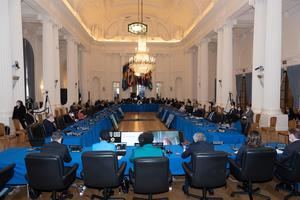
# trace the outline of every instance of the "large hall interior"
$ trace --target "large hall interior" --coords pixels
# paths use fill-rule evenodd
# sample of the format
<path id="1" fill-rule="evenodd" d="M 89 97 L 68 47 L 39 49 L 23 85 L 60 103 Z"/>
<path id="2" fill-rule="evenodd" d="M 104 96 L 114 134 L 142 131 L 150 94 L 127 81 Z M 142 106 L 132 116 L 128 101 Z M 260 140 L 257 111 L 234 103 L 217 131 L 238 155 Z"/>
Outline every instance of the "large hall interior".
<path id="1" fill-rule="evenodd" d="M 233 200 L 260 199 L 286 200 L 300 199 L 300 34 L 300 0 L 0 0 L 0 93 L 0 199 L 14 200 L 37 199 L 168 199 L 172 200 L 195 199 L 212 199 L 216 198 Z"/>

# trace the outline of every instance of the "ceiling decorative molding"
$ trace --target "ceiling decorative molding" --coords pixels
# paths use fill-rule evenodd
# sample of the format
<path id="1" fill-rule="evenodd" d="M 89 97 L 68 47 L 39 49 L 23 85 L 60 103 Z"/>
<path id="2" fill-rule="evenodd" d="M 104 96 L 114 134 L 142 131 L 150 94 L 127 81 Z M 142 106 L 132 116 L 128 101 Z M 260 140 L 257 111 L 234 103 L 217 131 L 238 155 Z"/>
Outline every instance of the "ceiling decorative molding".
<path id="1" fill-rule="evenodd" d="M 136 36 L 128 32 L 128 24 L 137 20 L 137 1 L 131 0 L 61 0 L 64 4 L 78 21 L 88 34 L 95 40 L 101 42 L 109 41 L 114 42 L 129 42 L 136 41 Z M 186 37 L 201 20 L 213 7 L 217 1 L 213 0 L 144 0 L 144 22 L 149 26 L 149 30 L 147 34 L 147 42 L 157 42 L 174 43 L 179 42 Z"/>

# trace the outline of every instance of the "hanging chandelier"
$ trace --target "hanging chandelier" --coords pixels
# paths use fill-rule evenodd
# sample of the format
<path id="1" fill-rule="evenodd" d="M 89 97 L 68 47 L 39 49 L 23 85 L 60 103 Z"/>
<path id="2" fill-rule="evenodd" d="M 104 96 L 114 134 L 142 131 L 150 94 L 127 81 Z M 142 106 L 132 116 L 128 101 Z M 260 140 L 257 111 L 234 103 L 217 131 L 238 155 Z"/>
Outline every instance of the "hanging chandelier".
<path id="1" fill-rule="evenodd" d="M 130 67 L 134 72 L 136 76 L 141 76 L 141 75 L 149 73 L 149 72 L 154 70 L 155 66 L 155 58 L 149 55 L 149 50 L 146 45 L 146 40 L 141 38 L 139 38 L 138 43 L 138 47 L 135 49 L 136 53 L 135 55 L 129 58 L 129 65 Z"/>
<path id="2" fill-rule="evenodd" d="M 143 21 L 143 0 L 138 0 L 138 20 L 139 21 L 128 24 L 128 32 L 133 33 L 131 34 L 141 35 L 145 35 L 147 33 L 148 29 L 148 28 L 147 24 L 144 24 Z"/>

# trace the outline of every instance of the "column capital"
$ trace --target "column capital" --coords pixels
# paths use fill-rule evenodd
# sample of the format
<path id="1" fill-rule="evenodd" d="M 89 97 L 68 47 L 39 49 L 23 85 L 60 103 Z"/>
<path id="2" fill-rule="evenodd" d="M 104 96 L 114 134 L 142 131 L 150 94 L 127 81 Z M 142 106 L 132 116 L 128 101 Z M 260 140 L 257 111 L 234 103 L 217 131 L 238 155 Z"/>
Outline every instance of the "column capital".
<path id="1" fill-rule="evenodd" d="M 233 28 L 235 24 L 236 25 L 237 24 L 237 20 L 229 20 L 225 22 L 223 26 L 223 28 Z"/>
<path id="2" fill-rule="evenodd" d="M 201 48 L 202 45 L 207 44 L 210 42 L 211 42 L 211 38 L 205 38 L 201 39 L 201 41 L 195 45 L 199 48 L 197 49 Z"/>
<path id="3" fill-rule="evenodd" d="M 265 0 L 249 0 L 248 3 L 251 7 L 255 8 L 255 6 L 256 6 L 258 2 L 265 2 Z"/>
<path id="4" fill-rule="evenodd" d="M 214 30 L 214 32 L 218 33 L 223 31 L 223 26 L 219 26 L 220 27 L 216 27 Z"/>

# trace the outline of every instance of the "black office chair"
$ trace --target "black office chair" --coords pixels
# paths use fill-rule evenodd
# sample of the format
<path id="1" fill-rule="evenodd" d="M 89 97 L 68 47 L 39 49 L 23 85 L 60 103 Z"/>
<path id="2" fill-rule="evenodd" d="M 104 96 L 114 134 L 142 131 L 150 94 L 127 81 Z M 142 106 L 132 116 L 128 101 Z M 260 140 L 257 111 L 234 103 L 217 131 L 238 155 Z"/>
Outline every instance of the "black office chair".
<path id="1" fill-rule="evenodd" d="M 56 127 L 57 129 L 62 130 L 67 126 L 64 120 L 64 116 L 58 116 L 60 117 L 55 117 L 55 121 Z"/>
<path id="2" fill-rule="evenodd" d="M 275 176 L 283 183 L 293 185 L 292 190 L 290 194 L 284 197 L 284 200 L 288 200 L 290 198 L 294 196 L 300 196 L 300 192 L 298 190 L 298 184 L 296 184 L 300 182 L 300 152 L 299 152 L 292 154 L 292 161 L 290 166 L 282 165 L 284 164 L 276 163 L 276 165 Z M 279 185 L 277 185 L 276 188 L 276 190 L 280 190 Z"/>
<path id="3" fill-rule="evenodd" d="M 36 123 L 27 127 L 27 131 L 29 142 L 32 147 L 41 147 L 45 142 L 45 131 L 43 126 L 44 125 L 40 123 Z"/>
<path id="4" fill-rule="evenodd" d="M 14 169 L 16 165 L 17 164 L 12 163 L 14 164 L 11 164 L 5 167 L 0 170 L 0 190 L 4 187 L 9 180 L 14 176 Z"/>
<path id="5" fill-rule="evenodd" d="M 111 151 L 90 151 L 88 152 L 84 152 L 82 155 L 83 170 L 82 170 L 81 174 L 85 186 L 90 188 L 103 189 L 103 197 L 96 195 L 92 195 L 92 199 L 97 198 L 106 200 L 109 199 L 126 199 L 124 198 L 110 198 L 109 189 L 115 188 L 120 186 L 123 178 L 124 171 L 126 167 L 126 162 L 123 162 L 118 169 L 118 161 L 116 153 Z"/>
<path id="6" fill-rule="evenodd" d="M 273 176 L 273 171 L 275 162 L 276 154 L 275 149 L 264 147 L 260 147 L 258 148 L 247 148 L 245 152 L 242 156 L 241 167 L 233 160 L 229 158 L 230 164 L 230 171 L 233 176 L 239 181 L 243 183 L 243 186 L 237 186 L 243 190 L 241 191 L 232 192 L 231 195 L 232 197 L 238 194 L 248 194 L 251 200 L 252 200 L 254 195 L 262 197 L 270 200 L 270 197 L 263 195 L 259 193 L 260 188 L 253 189 L 253 183 L 258 182 L 267 182 L 272 180 Z"/>
<path id="7" fill-rule="evenodd" d="M 169 171 L 169 159 L 165 157 L 149 157 L 147 158 L 138 158 L 134 160 L 134 171 L 131 173 L 130 180 L 133 185 L 134 193 L 140 194 L 144 194 L 148 195 L 148 200 L 153 200 L 153 194 L 156 194 L 168 192 L 171 180 L 171 177 Z M 167 197 L 162 199 L 168 199 Z M 133 198 L 136 199 L 141 199 L 139 198 Z"/>
<path id="8" fill-rule="evenodd" d="M 26 176 L 29 186 L 34 190 L 45 192 L 52 192 L 52 200 L 56 200 L 56 193 L 62 191 L 67 190 L 70 186 L 75 180 L 76 176 L 76 171 L 78 167 L 78 164 L 75 164 L 71 167 L 64 167 L 64 163 L 61 157 L 56 155 L 52 155 L 45 153 L 32 153 L 25 156 L 25 161 L 27 173 Z M 68 198 L 72 198 L 72 195 L 69 195 Z"/>
<path id="9" fill-rule="evenodd" d="M 187 195 L 197 198 L 206 200 L 207 199 L 221 199 L 223 198 L 211 197 L 207 197 L 207 190 L 220 187 L 226 185 L 226 166 L 228 159 L 226 153 L 222 152 L 213 152 L 209 153 L 196 153 L 192 155 L 192 170 L 188 163 L 185 162 L 182 164 L 188 180 L 189 185 L 193 188 L 201 188 L 203 195 L 202 197 L 192 194 L 187 191 Z"/>

